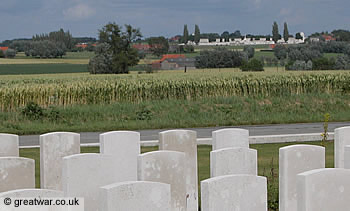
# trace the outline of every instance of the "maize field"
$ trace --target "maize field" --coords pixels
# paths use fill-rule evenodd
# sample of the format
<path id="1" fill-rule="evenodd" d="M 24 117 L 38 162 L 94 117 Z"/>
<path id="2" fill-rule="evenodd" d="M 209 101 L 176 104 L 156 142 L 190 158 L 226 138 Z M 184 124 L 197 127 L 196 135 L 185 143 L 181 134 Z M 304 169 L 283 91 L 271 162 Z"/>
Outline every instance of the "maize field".
<path id="1" fill-rule="evenodd" d="M 25 76 L 4 77 L 0 78 L 0 110 L 7 111 L 15 110 L 26 105 L 28 102 L 33 102 L 45 107 L 52 105 L 65 106 L 87 104 L 107 104 L 121 102 L 128 102 L 137 103 L 148 100 L 179 99 L 195 100 L 199 98 L 210 97 L 243 96 L 271 96 L 288 95 L 312 93 L 331 93 L 342 92 L 350 90 L 350 73 L 346 72 L 327 72 L 319 73 L 312 72 L 305 74 L 262 74 L 254 73 L 238 74 L 234 73 L 212 74 L 170 74 L 166 74 L 130 75 L 119 76 L 115 75 L 68 75 L 64 77 L 50 76 Z"/>

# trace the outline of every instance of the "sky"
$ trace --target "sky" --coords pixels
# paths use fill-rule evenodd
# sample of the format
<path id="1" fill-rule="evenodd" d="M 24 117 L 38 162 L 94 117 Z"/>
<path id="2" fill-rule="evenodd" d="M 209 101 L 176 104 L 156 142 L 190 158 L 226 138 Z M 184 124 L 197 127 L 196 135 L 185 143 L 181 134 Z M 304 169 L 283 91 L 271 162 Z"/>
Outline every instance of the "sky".
<path id="1" fill-rule="evenodd" d="M 350 0 L 225 0 L 179 0 L 175 1 L 163 0 L 28 0 L 0 0 L 0 42 L 7 39 L 24 38 L 30 38 L 35 34 L 55 31 L 61 28 L 68 30 L 76 37 L 86 36 L 91 37 L 97 37 L 99 29 L 109 22 L 115 22 L 121 25 L 128 24 L 140 29 L 144 37 L 161 36 L 169 37 L 183 33 L 184 24 L 188 25 L 189 32 L 193 33 L 195 24 L 199 25 L 201 33 L 215 32 L 220 34 L 224 31 L 234 32 L 236 30 L 240 30 L 242 34 L 271 34 L 273 21 L 277 21 L 281 35 L 283 31 L 283 23 L 287 21 L 290 34 L 294 34 L 303 31 L 308 35 L 314 32 L 329 31 L 336 29 L 344 29 L 349 30 L 350 14 L 348 10 L 350 6 Z"/>

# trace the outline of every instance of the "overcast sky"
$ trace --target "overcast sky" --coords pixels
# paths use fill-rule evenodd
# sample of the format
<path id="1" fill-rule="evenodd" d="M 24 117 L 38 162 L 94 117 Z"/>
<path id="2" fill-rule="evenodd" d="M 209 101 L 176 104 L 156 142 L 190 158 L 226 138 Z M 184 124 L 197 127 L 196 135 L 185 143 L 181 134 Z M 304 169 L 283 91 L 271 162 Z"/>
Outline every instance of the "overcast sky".
<path id="1" fill-rule="evenodd" d="M 0 40 L 19 38 L 30 38 L 33 34 L 54 31 L 60 29 L 69 30 L 75 36 L 86 36 L 97 37 L 97 31 L 110 21 L 119 24 L 130 24 L 134 27 L 140 28 L 142 33 L 146 37 L 160 35 L 168 37 L 178 34 L 182 34 L 184 24 L 188 24 L 190 33 L 194 32 L 194 24 L 198 24 L 202 33 L 207 32 L 216 32 L 221 33 L 226 30 L 230 32 L 241 30 L 242 34 L 271 34 L 273 20 L 279 23 L 281 34 L 283 29 L 283 22 L 287 21 L 290 34 L 302 31 L 308 34 L 318 31 L 330 31 L 341 28 L 349 30 L 350 16 L 350 0 L 223 0 L 179 0 L 175 1 L 163 0 L 0 0 Z"/>

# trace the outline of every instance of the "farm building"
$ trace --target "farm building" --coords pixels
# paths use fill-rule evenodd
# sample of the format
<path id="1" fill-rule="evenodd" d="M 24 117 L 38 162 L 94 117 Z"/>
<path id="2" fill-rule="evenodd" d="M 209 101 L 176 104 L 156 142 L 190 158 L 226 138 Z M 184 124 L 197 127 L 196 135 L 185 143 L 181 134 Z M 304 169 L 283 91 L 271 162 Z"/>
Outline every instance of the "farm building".
<path id="1" fill-rule="evenodd" d="M 3 51 L 9 50 L 8 49 L 8 47 L 1 47 L 0 45 L 0 50 Z"/>
<path id="2" fill-rule="evenodd" d="M 186 66 L 186 69 L 195 69 L 195 59 L 193 58 L 170 58 L 168 59 L 167 59 L 162 62 L 161 63 L 161 69 L 164 70 L 171 70 L 184 69 Z"/>
<path id="3" fill-rule="evenodd" d="M 163 55 L 163 57 L 159 60 L 152 63 L 152 68 L 155 69 L 169 70 L 184 69 L 186 66 L 186 69 L 195 69 L 195 59 L 193 58 L 185 58 L 185 55 L 179 54 L 166 54 L 168 55 Z"/>

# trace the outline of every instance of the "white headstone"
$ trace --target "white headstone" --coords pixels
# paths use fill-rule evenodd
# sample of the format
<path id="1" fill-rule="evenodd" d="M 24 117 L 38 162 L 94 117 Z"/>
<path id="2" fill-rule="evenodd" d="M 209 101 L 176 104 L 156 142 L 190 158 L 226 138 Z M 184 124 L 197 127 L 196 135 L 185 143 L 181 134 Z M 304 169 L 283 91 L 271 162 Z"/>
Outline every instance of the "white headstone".
<path id="1" fill-rule="evenodd" d="M 148 181 L 159 182 L 163 183 L 170 184 L 171 192 L 171 211 L 186 211 L 186 191 L 185 168 L 185 153 L 173 151 L 153 151 L 155 152 L 150 152 L 139 155 L 138 160 L 138 181 Z"/>
<path id="2" fill-rule="evenodd" d="M 85 154 L 73 155 L 63 158 L 63 168 L 62 177 L 63 191 L 66 197 L 83 197 L 84 199 L 85 207 L 84 205 L 86 211 L 94 211 L 98 209 L 99 203 L 98 204 L 99 196 L 99 188 L 103 186 L 119 182 L 123 182 L 126 180 L 122 180 L 119 175 L 120 172 L 118 168 L 116 168 L 113 156 L 97 154 L 93 153 L 87 153 Z"/>
<path id="3" fill-rule="evenodd" d="M 187 211 L 198 211 L 198 179 L 197 156 L 197 135 L 195 131 L 187 130 L 167 130 L 169 131 L 159 132 L 159 150 L 170 150 L 175 151 L 184 152 L 186 157 L 185 162 L 186 168 L 185 166 L 186 187 L 188 199 L 187 197 Z"/>
<path id="4" fill-rule="evenodd" d="M 64 195 L 62 191 L 51 190 L 45 189 L 18 189 L 20 190 L 16 190 L 5 192 L 0 193 L 0 198 L 10 197 L 13 198 L 37 198 L 41 197 L 52 198 L 63 197 L 63 195 Z"/>
<path id="5" fill-rule="evenodd" d="M 293 145 L 285 147 L 279 149 L 279 211 L 297 211 L 297 192 L 296 188 L 297 182 L 297 175 L 306 171 L 323 168 L 325 168 L 325 148 L 320 146 L 308 145 Z"/>
<path id="6" fill-rule="evenodd" d="M 129 182 L 117 183 L 105 186 L 100 188 L 100 210 L 103 211 L 163 211 L 170 211 L 170 185 L 156 182 L 135 181 L 133 182 Z"/>
<path id="7" fill-rule="evenodd" d="M 10 191 L 11 190 L 20 189 L 35 188 L 35 161 L 32 159 L 17 157 L 0 157 L 0 192 Z"/>
<path id="8" fill-rule="evenodd" d="M 346 145 L 348 146 L 345 146 L 344 151 L 344 168 L 346 169 L 350 169 L 350 145 Z"/>
<path id="9" fill-rule="evenodd" d="M 80 153 L 80 134 L 67 132 L 54 132 L 40 135 L 40 172 L 41 188 L 57 190 L 62 190 L 62 178 L 61 180 L 62 172 L 62 161 L 63 157 Z"/>
<path id="10" fill-rule="evenodd" d="M 100 134 L 100 150 L 101 154 L 110 155 L 114 157 L 115 163 L 121 174 L 125 175 L 126 179 L 133 181 L 137 181 L 137 157 L 140 153 L 140 133 L 136 132 L 128 131 L 115 131 L 111 132 Z"/>
<path id="11" fill-rule="evenodd" d="M 18 135 L 6 134 L 1 134 L 0 132 L 0 157 L 18 157 L 19 155 L 19 139 Z"/>
<path id="12" fill-rule="evenodd" d="M 335 168 L 344 168 L 344 148 L 346 145 L 350 145 L 350 126 L 348 127 L 344 127 L 338 128 L 334 130 L 334 156 Z"/>
<path id="13" fill-rule="evenodd" d="M 350 169 L 337 169 L 319 169 L 306 172 L 299 174 L 297 180 L 297 197 L 298 211 L 342 211 L 349 210 L 350 204 Z"/>
<path id="14" fill-rule="evenodd" d="M 245 148 L 225 148 L 217 150 L 210 152 L 210 171 L 211 177 L 238 174 L 248 174 L 257 175 L 257 151 L 253 149 Z"/>
<path id="15" fill-rule="evenodd" d="M 228 175 L 226 176 L 221 176 L 208 179 L 201 182 L 201 210 L 204 211 L 239 210 L 240 211 L 267 211 L 267 181 L 265 177 L 258 176 L 252 175 Z"/>
<path id="16" fill-rule="evenodd" d="M 234 128 L 227 128 L 229 129 L 225 129 L 217 130 L 212 132 L 212 151 L 224 148 L 242 147 L 249 148 L 249 131 L 244 129 Z"/>

